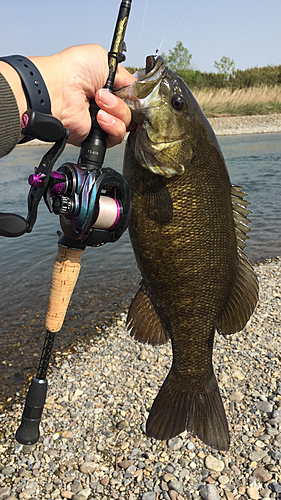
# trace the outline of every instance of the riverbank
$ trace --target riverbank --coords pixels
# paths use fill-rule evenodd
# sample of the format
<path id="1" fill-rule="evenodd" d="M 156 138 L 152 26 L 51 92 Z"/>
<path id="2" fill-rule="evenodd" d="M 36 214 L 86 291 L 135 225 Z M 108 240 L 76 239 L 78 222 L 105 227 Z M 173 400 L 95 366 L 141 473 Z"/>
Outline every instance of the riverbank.
<path id="1" fill-rule="evenodd" d="M 220 116 L 207 118 L 214 130 L 215 134 L 219 136 L 226 135 L 239 135 L 248 134 L 271 133 L 281 133 L 281 114 L 267 114 L 267 115 L 233 116 Z M 25 147 L 27 146 L 47 144 L 36 139 L 34 140 L 18 146 L 16 147 Z"/>
<path id="2" fill-rule="evenodd" d="M 215 134 L 219 136 L 226 135 L 260 134 L 261 133 L 281 133 L 281 114 L 269 114 L 267 115 L 237 116 L 221 116 L 209 118 L 209 121 L 214 130 Z"/>
<path id="3" fill-rule="evenodd" d="M 196 499 L 200 496 L 207 500 L 235 500 L 279 498 L 281 493 L 281 388 L 280 379 L 281 339 L 280 334 L 281 258 L 275 258 L 254 266 L 260 282 L 260 300 L 255 312 L 243 331 L 226 338 L 216 335 L 214 354 L 214 366 L 230 427 L 231 445 L 229 452 L 218 452 L 207 447 L 200 441 L 185 433 L 167 442 L 160 442 L 146 437 L 144 431 L 149 409 L 171 365 L 171 343 L 158 347 L 144 346 L 131 339 L 125 329 L 125 313 L 110 327 L 101 329 L 100 337 L 88 343 L 78 343 L 73 352 L 58 352 L 50 371 L 48 396 L 43 415 L 40 440 L 34 450 L 25 450 L 12 439 L 20 422 L 24 401 L 19 395 L 11 410 L 0 414 L 0 500 L 29 499 L 40 499 L 104 500 L 108 499 L 141 500 L 169 500 Z"/>

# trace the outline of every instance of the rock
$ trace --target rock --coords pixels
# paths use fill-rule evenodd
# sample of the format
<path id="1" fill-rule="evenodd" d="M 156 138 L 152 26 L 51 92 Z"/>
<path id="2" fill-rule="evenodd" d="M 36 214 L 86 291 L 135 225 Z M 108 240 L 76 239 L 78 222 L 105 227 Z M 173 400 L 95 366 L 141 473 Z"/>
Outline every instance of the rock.
<path id="1" fill-rule="evenodd" d="M 170 480 L 171 481 L 175 479 L 177 478 L 171 473 L 165 473 L 163 477 L 164 480 L 167 484 Z"/>
<path id="2" fill-rule="evenodd" d="M 74 493 L 79 493 L 82 489 L 81 481 L 79 480 L 74 480 L 72 484 L 71 485 L 71 491 Z"/>
<path id="3" fill-rule="evenodd" d="M 174 490 L 170 490 L 169 492 L 169 496 L 171 500 L 178 500 L 179 494 Z"/>
<path id="4" fill-rule="evenodd" d="M 96 467 L 96 463 L 94 462 L 84 462 L 80 467 L 80 472 L 84 473 L 85 474 L 92 474 L 94 471 Z"/>
<path id="5" fill-rule="evenodd" d="M 156 493 L 152 492 L 145 492 L 146 493 L 143 493 L 141 498 L 143 499 L 141 500 L 155 500 L 156 498 Z"/>
<path id="6" fill-rule="evenodd" d="M 201 496 L 204 500 L 220 500 L 220 496 L 218 491 L 216 487 L 212 484 L 207 484 L 200 488 L 199 492 Z"/>
<path id="7" fill-rule="evenodd" d="M 277 493 L 281 493 L 281 485 L 276 482 L 269 484 L 268 487 L 272 492 Z"/>
<path id="8" fill-rule="evenodd" d="M 257 488 L 252 487 L 248 487 L 247 489 L 247 493 L 248 497 L 252 500 L 259 500 L 259 492 Z"/>
<path id="9" fill-rule="evenodd" d="M 272 476 L 267 470 L 261 467 L 258 468 L 253 471 L 253 477 L 259 481 L 259 482 L 263 483 L 267 482 L 271 480 Z"/>
<path id="10" fill-rule="evenodd" d="M 261 489 L 260 492 L 259 491 L 261 497 L 264 498 L 270 498 L 271 492 L 272 491 L 267 488 L 263 488 L 265 489 Z"/>
<path id="11" fill-rule="evenodd" d="M 120 420 L 122 421 L 118 421 L 116 424 L 116 428 L 119 430 L 123 430 L 128 426 L 128 422 L 125 420 Z"/>
<path id="12" fill-rule="evenodd" d="M 123 469 L 127 469 L 128 468 L 134 464 L 134 461 L 132 460 L 124 460 L 119 462 L 118 461 L 118 466 Z"/>
<path id="13" fill-rule="evenodd" d="M 258 401 L 257 403 L 257 407 L 260 411 L 268 413 L 272 413 L 273 406 L 272 405 L 272 404 L 267 401 Z"/>
<path id="14" fill-rule="evenodd" d="M 241 372 L 237 370 L 235 370 L 232 375 L 233 375 L 233 377 L 241 381 L 243 381 L 245 379 L 245 375 Z"/>
<path id="15" fill-rule="evenodd" d="M 178 493 L 180 494 L 183 493 L 183 487 L 182 483 L 178 480 L 176 479 L 172 479 L 168 484 L 170 490 L 174 490 Z"/>
<path id="16" fill-rule="evenodd" d="M 169 492 L 169 496 L 171 500 L 178 500 L 179 494 L 174 490 L 170 490 Z"/>
<path id="17" fill-rule="evenodd" d="M 187 449 L 191 451 L 195 448 L 195 446 L 193 442 L 189 441 L 189 443 L 187 445 Z"/>
<path id="18" fill-rule="evenodd" d="M 273 459 L 274 460 L 280 460 L 281 458 L 281 452 L 277 451 L 273 451 L 269 453 L 271 454 L 270 455 Z"/>
<path id="19" fill-rule="evenodd" d="M 272 418 L 279 417 L 281 417 L 281 410 L 274 410 L 272 413 Z"/>
<path id="20" fill-rule="evenodd" d="M 73 492 L 65 490 L 64 490 L 62 491 L 61 491 L 60 495 L 64 498 L 68 499 L 72 499 L 73 495 Z"/>
<path id="21" fill-rule="evenodd" d="M 212 470 L 216 472 L 222 472 L 224 468 L 225 465 L 223 461 L 216 458 L 212 455 L 208 455 L 205 460 L 205 465 L 207 469 Z"/>
<path id="22" fill-rule="evenodd" d="M 234 500 L 235 497 L 234 496 L 232 492 L 227 488 L 225 488 L 224 493 L 225 491 L 225 495 L 227 499 L 228 500 Z"/>
<path id="23" fill-rule="evenodd" d="M 171 450 L 176 451 L 181 449 L 183 445 L 183 440 L 179 437 L 175 437 L 173 438 L 168 440 L 168 446 Z"/>
<path id="24" fill-rule="evenodd" d="M 3 474 L 6 476 L 7 476 L 11 475 L 15 473 L 15 468 L 12 466 L 7 466 L 3 468 L 1 472 Z"/>
<path id="25" fill-rule="evenodd" d="M 5 487 L 0 488 L 0 500 L 4 500 L 8 497 L 9 497 L 11 492 L 11 488 L 7 486 Z"/>
<path id="26" fill-rule="evenodd" d="M 109 477 L 108 475 L 106 476 L 103 478 L 102 477 L 101 483 L 102 485 L 107 486 L 109 483 Z"/>
<path id="27" fill-rule="evenodd" d="M 241 402 L 243 400 L 244 396 L 244 394 L 242 394 L 242 393 L 238 391 L 235 391 L 231 393 L 230 398 L 229 396 L 230 401 L 237 402 Z"/>
<path id="28" fill-rule="evenodd" d="M 88 486 L 87 488 L 85 488 L 80 491 L 79 492 L 77 496 L 78 496 L 83 500 L 87 499 L 90 495 L 91 494 L 91 490 Z"/>
<path id="29" fill-rule="evenodd" d="M 221 485 L 222 484 L 226 485 L 229 481 L 229 479 L 227 475 L 222 475 L 218 477 L 218 481 Z"/>
<path id="30" fill-rule="evenodd" d="M 251 453 L 250 451 L 249 457 L 251 461 L 256 462 L 261 461 L 267 454 L 267 452 L 265 451 L 252 451 Z"/>

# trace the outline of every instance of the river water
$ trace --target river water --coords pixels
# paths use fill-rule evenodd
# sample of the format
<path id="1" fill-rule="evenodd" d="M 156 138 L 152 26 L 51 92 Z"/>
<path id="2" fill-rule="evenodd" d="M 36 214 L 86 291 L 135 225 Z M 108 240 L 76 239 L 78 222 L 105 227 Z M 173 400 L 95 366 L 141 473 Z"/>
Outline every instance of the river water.
<path id="1" fill-rule="evenodd" d="M 48 212 L 45 204 L 41 201 L 36 224 L 32 232 L 17 238 L 0 238 L 1 275 L 0 292 L 0 401 L 23 387 L 29 377 L 36 373 L 45 332 L 44 324 L 53 262 L 57 252 L 57 236 L 56 231 L 60 229 L 58 217 Z M 248 194 L 247 199 L 251 204 L 251 229 L 246 249 L 247 256 L 251 262 L 276 256 L 281 254 L 281 134 L 263 134 L 259 135 L 229 136 L 220 137 L 219 141 L 224 154 L 232 183 L 242 186 Z M 140 277 L 135 262 L 127 230 L 116 243 L 97 248 L 87 248 L 82 257 L 82 268 L 66 317 L 64 325 L 56 337 L 55 349 L 65 349 L 78 338 L 89 339 L 99 331 L 99 327 L 128 306 L 137 289 Z M 28 177 L 47 150 L 46 145 L 18 146 L 11 154 L 0 160 L 0 212 L 14 212 L 26 217 L 27 213 Z M 121 172 L 124 148 L 124 144 L 107 151 L 105 164 Z M 65 161 L 76 162 L 79 150 L 68 145 L 56 167 Z"/>

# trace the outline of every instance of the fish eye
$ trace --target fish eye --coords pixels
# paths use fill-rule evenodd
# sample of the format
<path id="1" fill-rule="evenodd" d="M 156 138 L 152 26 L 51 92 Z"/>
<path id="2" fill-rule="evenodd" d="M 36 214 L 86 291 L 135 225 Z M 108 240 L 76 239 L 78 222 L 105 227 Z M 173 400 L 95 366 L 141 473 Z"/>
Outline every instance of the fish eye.
<path id="1" fill-rule="evenodd" d="M 174 95 L 171 100 L 171 103 L 175 110 L 179 111 L 183 109 L 185 103 L 185 99 L 182 96 L 178 95 Z"/>

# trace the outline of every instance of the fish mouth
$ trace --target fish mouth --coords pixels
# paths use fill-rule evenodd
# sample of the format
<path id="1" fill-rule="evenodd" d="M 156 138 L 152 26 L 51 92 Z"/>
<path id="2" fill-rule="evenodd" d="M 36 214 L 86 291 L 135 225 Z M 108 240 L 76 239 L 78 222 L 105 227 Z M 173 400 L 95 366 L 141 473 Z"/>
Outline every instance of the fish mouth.
<path id="1" fill-rule="evenodd" d="M 114 91 L 114 94 L 121 98 L 130 108 L 134 112 L 145 106 L 145 100 L 161 81 L 164 75 L 166 68 L 164 60 L 161 56 L 156 57 L 154 56 L 147 56 L 146 61 L 146 67 L 140 70 L 133 75 L 138 79 L 131 84 Z"/>
<path id="2" fill-rule="evenodd" d="M 147 56 L 146 59 L 146 67 L 140 70 L 136 73 L 137 80 L 142 82 L 145 81 L 157 81 L 162 77 L 166 67 L 165 64 L 164 59 L 160 56 L 154 57 L 156 56 Z"/>

